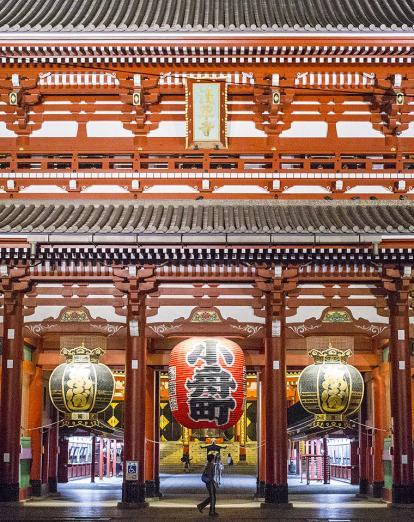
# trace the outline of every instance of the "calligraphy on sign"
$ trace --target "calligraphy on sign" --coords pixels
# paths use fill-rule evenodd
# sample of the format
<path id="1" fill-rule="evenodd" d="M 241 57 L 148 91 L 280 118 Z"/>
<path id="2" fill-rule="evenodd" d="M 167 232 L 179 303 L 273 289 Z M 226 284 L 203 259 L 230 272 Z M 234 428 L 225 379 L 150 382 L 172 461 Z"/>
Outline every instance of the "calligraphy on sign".
<path id="1" fill-rule="evenodd" d="M 186 83 L 186 116 L 187 148 L 227 148 L 227 83 L 223 80 L 215 80 L 187 78 Z"/>
<path id="2" fill-rule="evenodd" d="M 171 411 L 178 422 L 188 428 L 207 428 L 226 429 L 234 425 L 240 418 L 244 408 L 246 381 L 246 370 L 243 352 L 237 344 L 225 338 L 200 338 L 189 339 L 178 344 L 171 352 L 169 368 L 169 398 Z"/>

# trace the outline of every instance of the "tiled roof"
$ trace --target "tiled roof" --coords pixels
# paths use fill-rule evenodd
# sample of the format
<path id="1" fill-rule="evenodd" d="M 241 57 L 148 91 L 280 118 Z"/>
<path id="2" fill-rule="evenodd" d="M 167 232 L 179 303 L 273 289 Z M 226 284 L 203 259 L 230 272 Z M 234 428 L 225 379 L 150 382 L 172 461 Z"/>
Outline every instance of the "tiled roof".
<path id="1" fill-rule="evenodd" d="M 412 30 L 414 22 L 414 0 L 408 0 L 0 0 L 0 31 L 69 32 L 126 32 L 161 31 L 167 32 L 226 31 L 273 32 L 290 31 L 306 32 L 317 31 L 387 31 Z"/>
<path id="2" fill-rule="evenodd" d="M 223 201 L 175 201 L 169 204 L 164 201 L 156 201 L 115 203 L 106 201 L 94 202 L 89 201 L 72 203 L 54 201 L 21 201 L 0 203 L 0 233 L 81 234 L 137 234 L 164 237 L 183 234 L 201 236 L 248 235 L 267 236 L 274 235 L 315 234 L 321 235 L 334 234 L 405 234 L 414 232 L 414 203 L 408 201 L 362 202 L 292 201 L 288 202 L 268 201 L 235 202 Z"/>

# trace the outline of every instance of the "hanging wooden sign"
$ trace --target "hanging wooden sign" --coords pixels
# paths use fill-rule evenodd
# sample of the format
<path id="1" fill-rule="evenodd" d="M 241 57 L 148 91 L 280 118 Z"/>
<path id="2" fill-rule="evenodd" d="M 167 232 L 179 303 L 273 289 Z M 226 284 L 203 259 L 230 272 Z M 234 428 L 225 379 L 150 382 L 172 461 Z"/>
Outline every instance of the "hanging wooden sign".
<path id="1" fill-rule="evenodd" d="M 227 148 L 227 111 L 226 107 L 227 99 L 227 85 L 225 80 L 219 80 L 213 81 L 205 79 L 197 79 L 187 78 L 186 83 L 186 130 L 187 134 L 186 147 L 194 149 L 201 148 Z"/>

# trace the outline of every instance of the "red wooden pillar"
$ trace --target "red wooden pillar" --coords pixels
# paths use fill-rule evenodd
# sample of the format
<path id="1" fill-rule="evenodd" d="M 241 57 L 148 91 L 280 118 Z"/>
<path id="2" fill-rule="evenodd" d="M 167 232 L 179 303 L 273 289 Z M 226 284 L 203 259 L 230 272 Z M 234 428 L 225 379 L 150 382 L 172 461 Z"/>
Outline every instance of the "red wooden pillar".
<path id="1" fill-rule="evenodd" d="M 64 437 L 60 437 L 59 440 L 58 464 L 58 483 L 68 483 L 68 458 L 69 460 L 68 447 L 69 443 L 68 439 Z"/>
<path id="2" fill-rule="evenodd" d="M 111 441 L 112 440 L 108 439 L 106 441 L 106 477 L 109 478 L 110 478 L 111 474 L 111 453 L 110 448 L 111 450 Z"/>
<path id="3" fill-rule="evenodd" d="M 359 449 L 358 447 L 359 455 L 359 493 L 363 495 L 367 495 L 369 490 L 369 479 L 368 481 L 369 473 L 368 463 L 369 441 L 369 435 L 366 427 L 365 427 L 367 419 L 367 397 L 366 394 L 362 403 L 359 417 L 360 421 L 359 430 Z"/>
<path id="4" fill-rule="evenodd" d="M 330 481 L 330 462 L 328 448 L 328 444 L 327 437 L 323 437 L 323 480 L 324 484 L 328 484 Z"/>
<path id="5" fill-rule="evenodd" d="M 153 462 L 154 468 L 154 496 L 162 496 L 160 490 L 160 372 L 155 370 L 154 402 L 154 458 Z"/>
<path id="6" fill-rule="evenodd" d="M 103 480 L 104 468 L 104 458 L 103 454 L 104 450 L 104 441 L 103 437 L 100 437 L 99 446 L 99 479 L 102 480 Z"/>
<path id="7" fill-rule="evenodd" d="M 358 445 L 358 441 L 354 439 L 350 441 L 350 453 L 351 475 L 351 485 L 355 485 L 359 483 L 359 464 Z"/>
<path id="8" fill-rule="evenodd" d="M 42 424 L 43 387 L 42 378 L 42 369 L 37 366 L 32 380 L 30 385 L 29 394 L 30 403 L 28 421 L 28 426 L 30 429 L 32 458 L 30 472 L 31 492 L 32 496 L 42 496 L 41 477 L 42 443 L 42 430 L 39 428 Z"/>
<path id="9" fill-rule="evenodd" d="M 49 454 L 48 477 L 48 482 L 49 492 L 53 493 L 57 492 L 58 472 L 58 458 L 59 438 L 58 434 L 59 432 L 59 428 L 57 422 L 58 420 L 58 412 L 54 409 L 53 421 L 57 423 L 49 428 Z"/>
<path id="10" fill-rule="evenodd" d="M 269 504 L 288 505 L 287 462 L 287 414 L 286 381 L 285 335 L 284 304 L 283 300 L 279 304 L 279 315 L 278 320 L 273 321 L 273 310 L 272 293 L 267 293 L 267 317 L 265 351 L 265 371 L 266 429 L 266 470 L 265 503 Z"/>
<path id="11" fill-rule="evenodd" d="M 117 473 L 116 472 L 116 467 L 117 449 L 117 444 L 116 440 L 113 440 L 112 443 L 113 447 L 113 451 L 112 468 L 112 476 L 115 477 L 116 477 Z"/>
<path id="12" fill-rule="evenodd" d="M 373 391 L 374 413 L 374 425 L 376 429 L 373 436 L 373 496 L 377 498 L 382 498 L 382 489 L 384 485 L 384 477 L 383 458 L 384 440 L 386 433 L 386 426 L 385 403 L 386 398 L 385 393 L 385 381 L 384 363 L 373 370 Z"/>
<path id="13" fill-rule="evenodd" d="M 299 441 L 298 441 L 294 443 L 295 447 L 295 462 L 296 466 L 295 467 L 296 471 L 296 475 L 300 475 L 300 464 L 301 466 L 300 459 L 300 445 Z"/>
<path id="14" fill-rule="evenodd" d="M 48 484 L 49 464 L 49 428 L 43 429 L 42 438 L 42 484 Z"/>
<path id="15" fill-rule="evenodd" d="M 258 445 L 258 464 L 257 497 L 261 498 L 265 498 L 266 470 L 266 409 L 265 411 L 266 404 L 264 392 L 265 392 L 265 386 L 264 371 L 262 370 L 258 375 L 257 399 L 258 425 L 258 435 L 257 441 Z"/>
<path id="16" fill-rule="evenodd" d="M 145 326 L 145 298 L 141 297 L 139 302 L 131 302 L 131 294 L 129 295 L 128 330 L 126 353 L 125 415 L 124 420 L 124 472 L 123 477 L 122 504 L 133 505 L 145 505 L 145 423 L 146 401 L 146 349 Z M 135 480 L 127 472 L 137 465 L 138 476 Z"/>
<path id="17" fill-rule="evenodd" d="M 91 483 L 95 483 L 95 477 L 96 457 L 96 436 L 92 436 L 91 463 L 91 473 L 90 475 L 91 479 Z"/>
<path id="18" fill-rule="evenodd" d="M 393 475 L 392 498 L 394 503 L 414 503 L 413 462 L 412 436 L 411 371 L 409 337 L 409 324 L 408 287 L 403 279 L 401 283 L 397 282 L 400 286 L 398 292 L 391 292 L 389 297 L 390 319 L 390 359 L 391 381 L 391 407 L 393 438 Z"/>
<path id="19" fill-rule="evenodd" d="M 23 325 L 22 306 L 23 293 L 20 291 L 6 290 L 11 288 L 13 283 L 3 285 L 4 301 L 2 370 L 0 422 L 1 429 L 0 444 L 0 501 L 19 501 L 20 434 L 21 425 L 21 407 L 22 399 L 21 394 L 22 384 L 21 380 L 23 351 L 23 344 L 22 329 Z"/>
<path id="20" fill-rule="evenodd" d="M 154 411 L 155 399 L 154 395 L 155 391 L 155 373 L 153 368 L 147 367 L 147 381 L 146 398 L 147 402 L 146 411 L 146 432 L 145 465 L 145 477 L 146 497 L 155 497 L 154 468 L 154 421 L 155 413 Z"/>

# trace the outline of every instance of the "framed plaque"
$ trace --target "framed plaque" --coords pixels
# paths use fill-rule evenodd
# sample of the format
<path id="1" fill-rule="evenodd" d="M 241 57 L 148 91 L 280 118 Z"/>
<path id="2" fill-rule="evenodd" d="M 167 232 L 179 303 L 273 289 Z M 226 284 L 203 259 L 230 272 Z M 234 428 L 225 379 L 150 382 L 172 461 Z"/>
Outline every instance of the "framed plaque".
<path id="1" fill-rule="evenodd" d="M 126 461 L 126 463 L 125 480 L 130 481 L 134 481 L 138 480 L 138 473 L 139 465 L 138 461 Z"/>
<path id="2" fill-rule="evenodd" d="M 186 148 L 227 148 L 227 112 L 226 108 L 227 96 L 227 86 L 225 80 L 212 81 L 207 79 L 195 79 L 187 78 L 186 89 L 186 119 L 187 135 Z"/>

